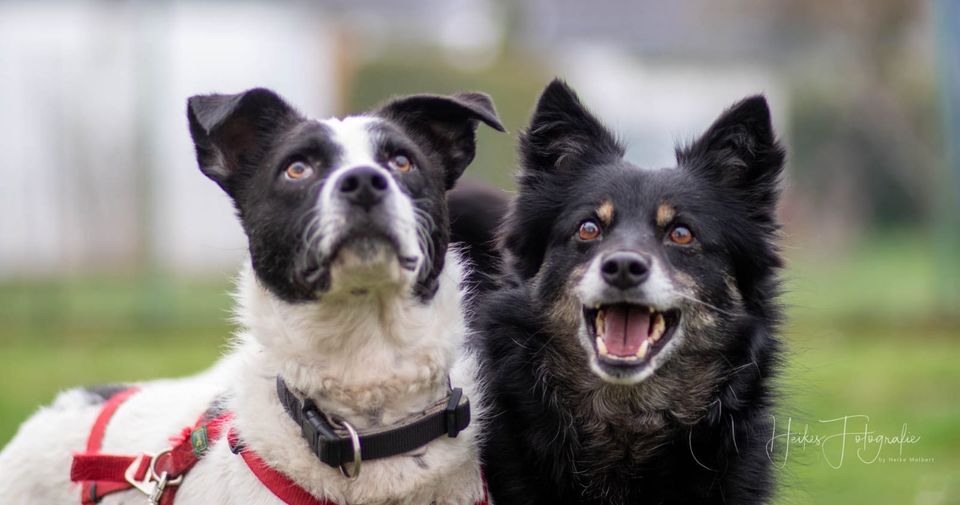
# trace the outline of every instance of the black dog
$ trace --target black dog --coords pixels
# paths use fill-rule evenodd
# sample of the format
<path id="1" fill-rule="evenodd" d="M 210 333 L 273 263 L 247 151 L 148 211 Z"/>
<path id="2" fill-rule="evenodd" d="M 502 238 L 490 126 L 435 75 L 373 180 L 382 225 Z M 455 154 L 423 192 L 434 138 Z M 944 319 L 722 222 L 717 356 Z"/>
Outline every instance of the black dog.
<path id="1" fill-rule="evenodd" d="M 677 168 L 644 170 L 622 159 L 625 151 L 612 134 L 582 106 L 572 89 L 556 80 L 546 88 L 519 143 L 522 162 L 518 193 L 500 231 L 505 263 L 501 287 L 480 297 L 476 312 L 484 380 L 493 406 L 484 453 L 485 471 L 496 504 L 557 504 L 564 503 L 643 504 L 767 503 L 773 491 L 773 478 L 766 445 L 780 352 L 776 332 L 780 319 L 777 272 L 781 264 L 774 242 L 778 229 L 775 213 L 784 152 L 774 135 L 765 99 L 756 95 L 731 107 L 695 142 L 677 150 Z"/>

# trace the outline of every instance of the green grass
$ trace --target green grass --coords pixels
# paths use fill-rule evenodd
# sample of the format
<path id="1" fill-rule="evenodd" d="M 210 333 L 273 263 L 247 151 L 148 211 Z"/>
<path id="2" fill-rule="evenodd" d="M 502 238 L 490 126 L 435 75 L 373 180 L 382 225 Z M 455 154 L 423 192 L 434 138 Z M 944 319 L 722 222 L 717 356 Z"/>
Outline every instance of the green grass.
<path id="1" fill-rule="evenodd" d="M 868 415 L 872 431 L 891 436 L 899 433 L 903 424 L 920 440 L 903 448 L 904 457 L 928 458 L 930 462 L 890 462 L 898 449 L 888 446 L 879 452 L 888 462 L 863 463 L 850 448 L 840 469 L 832 468 L 818 447 L 793 445 L 781 472 L 781 504 L 877 503 L 884 504 L 960 504 L 960 429 L 960 317 L 957 305 L 944 304 L 933 256 L 921 246 L 922 241 L 897 239 L 873 242 L 846 260 L 795 261 L 790 265 L 787 300 L 790 322 L 783 333 L 791 351 L 782 384 L 786 399 L 778 414 L 779 434 L 788 418 L 796 431 L 808 424 L 813 432 L 827 436 L 839 432 L 839 425 L 818 422 L 843 416 Z M 228 283 L 149 278 L 145 279 L 94 279 L 0 285 L 0 446 L 8 441 L 24 418 L 62 389 L 75 386 L 183 375 L 204 369 L 218 357 L 230 333 Z M 839 454 L 833 446 L 825 452 L 835 464 Z"/>
<path id="2" fill-rule="evenodd" d="M 156 277 L 79 279 L 34 282 L 18 281 L 0 285 L 0 403 L 0 445 L 5 444 L 25 417 L 39 406 L 50 401 L 56 393 L 69 387 L 144 380 L 190 374 L 206 368 L 216 359 L 232 331 L 228 321 L 232 304 L 227 293 L 230 287 L 228 280 L 202 281 Z"/>
<path id="3" fill-rule="evenodd" d="M 228 293 L 230 288 L 229 279 L 215 280 L 192 280 L 150 276 L 132 278 L 82 278 L 40 281 L 19 281 L 0 284 L 0 346 L 18 342 L 53 344 L 119 342 L 141 343 L 156 340 L 176 339 L 184 333 L 215 333 L 228 330 L 227 322 L 232 306 Z"/>
<path id="4" fill-rule="evenodd" d="M 113 344 L 102 342 L 91 345 L 71 343 L 54 347 L 36 344 L 21 343 L 5 346 L 0 354 L 0 367 L 3 371 L 4 380 L 0 384 L 0 444 L 5 444 L 14 433 L 19 423 L 40 405 L 49 402 L 60 390 L 81 385 L 109 384 L 185 375 L 202 370 L 210 365 L 220 353 L 219 341 L 209 336 L 193 335 L 194 339 L 168 343 L 154 342 L 132 343 L 124 342 Z"/>
<path id="5" fill-rule="evenodd" d="M 935 325 L 956 324 L 960 315 L 960 280 L 957 276 L 957 267 L 960 263 L 960 249 L 952 248 L 947 252 L 935 250 L 936 246 L 917 233 L 891 232 L 882 237 L 867 241 L 847 256 L 838 258 L 801 256 L 803 250 L 786 250 L 799 258 L 791 262 L 787 272 L 788 290 L 786 301 L 791 308 L 791 316 L 798 321 L 836 324 L 913 326 L 918 320 Z"/>
<path id="6" fill-rule="evenodd" d="M 790 331 L 791 352 L 788 370 L 783 382 L 789 401 L 779 410 L 777 432 L 783 435 L 785 422 L 792 419 L 792 431 L 802 431 L 807 424 L 812 433 L 827 436 L 842 433 L 841 422 L 820 423 L 848 416 L 869 416 L 868 428 L 878 434 L 897 436 L 905 423 L 909 433 L 921 437 L 914 444 L 904 445 L 902 457 L 932 458 L 931 462 L 895 462 L 893 458 L 900 456 L 899 447 L 870 445 L 861 462 L 857 457 L 854 440 L 850 437 L 842 462 L 839 446 L 831 444 L 825 447 L 792 445 L 784 466 L 782 503 L 895 503 L 960 503 L 960 438 L 955 430 L 960 418 L 960 402 L 956 401 L 960 380 L 960 344 L 955 331 L 945 330 L 928 334 L 906 346 L 899 333 L 849 333 L 794 325 Z M 849 433 L 864 430 L 864 420 L 851 417 Z M 886 460 L 872 461 L 877 453 Z"/>

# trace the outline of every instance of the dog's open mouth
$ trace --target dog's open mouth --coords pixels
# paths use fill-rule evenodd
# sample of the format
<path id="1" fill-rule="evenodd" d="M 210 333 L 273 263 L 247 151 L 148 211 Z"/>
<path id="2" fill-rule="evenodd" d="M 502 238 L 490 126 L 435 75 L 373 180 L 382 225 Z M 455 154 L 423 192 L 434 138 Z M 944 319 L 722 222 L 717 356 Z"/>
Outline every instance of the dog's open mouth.
<path id="1" fill-rule="evenodd" d="M 584 317 L 595 351 L 600 362 L 609 365 L 624 367 L 638 366 L 647 363 L 663 348 L 673 335 L 680 317 L 680 311 L 675 309 L 664 311 L 658 311 L 651 307 L 637 304 L 620 303 L 618 304 L 604 305 L 594 309 L 584 308 Z"/>

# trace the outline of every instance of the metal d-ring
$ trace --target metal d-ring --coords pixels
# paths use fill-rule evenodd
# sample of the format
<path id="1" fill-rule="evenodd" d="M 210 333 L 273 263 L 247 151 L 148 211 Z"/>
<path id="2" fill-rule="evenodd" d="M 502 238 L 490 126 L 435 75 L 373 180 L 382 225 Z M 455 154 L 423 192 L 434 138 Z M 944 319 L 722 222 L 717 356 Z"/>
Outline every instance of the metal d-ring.
<path id="1" fill-rule="evenodd" d="M 149 504 L 154 505 L 159 503 L 168 486 L 174 486 L 179 485 L 182 481 L 184 475 L 180 475 L 174 479 L 170 479 L 168 474 L 165 470 L 159 474 L 156 471 L 156 466 L 158 459 L 172 451 L 168 448 L 156 454 L 144 454 L 138 455 L 124 473 L 125 480 L 136 489 L 147 495 Z M 143 458 L 149 458 L 149 463 L 147 471 L 144 476 L 142 481 L 137 480 L 136 475 L 137 470 L 143 462 Z"/>
<path id="2" fill-rule="evenodd" d="M 149 473 L 155 481 L 159 482 L 163 479 L 165 486 L 175 486 L 180 484 L 183 479 L 183 474 L 173 479 L 169 479 L 166 471 L 158 475 L 156 471 L 156 464 L 160 457 L 171 452 L 172 450 L 168 448 L 158 453 L 152 457 L 149 467 Z"/>
<path id="3" fill-rule="evenodd" d="M 351 440 L 353 452 L 352 470 L 348 472 L 345 465 L 341 464 L 339 467 L 342 475 L 350 479 L 356 479 L 360 473 L 362 460 L 359 435 L 356 429 L 346 421 L 338 418 L 337 423 L 343 426 L 349 433 Z"/>

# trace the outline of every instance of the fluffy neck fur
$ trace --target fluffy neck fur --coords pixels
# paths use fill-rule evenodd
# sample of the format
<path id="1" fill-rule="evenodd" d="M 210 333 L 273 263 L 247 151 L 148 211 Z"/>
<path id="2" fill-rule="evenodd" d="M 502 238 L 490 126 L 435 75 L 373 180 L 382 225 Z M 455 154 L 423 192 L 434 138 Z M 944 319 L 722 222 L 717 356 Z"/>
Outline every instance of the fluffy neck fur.
<path id="1" fill-rule="evenodd" d="M 315 303 L 291 304 L 279 300 L 259 283 L 249 267 L 244 270 L 239 281 L 239 322 L 246 330 L 240 334 L 241 345 L 257 347 L 257 369 L 261 374 L 280 375 L 294 391 L 313 398 L 320 408 L 342 416 L 359 428 L 390 423 L 421 410 L 446 393 L 449 373 L 466 333 L 460 289 L 461 267 L 456 255 L 451 252 L 441 279 L 439 290 L 429 302 L 423 303 L 411 295 L 404 295 L 395 288 L 378 289 L 361 296 L 327 296 Z"/>
<path id="2" fill-rule="evenodd" d="M 374 296 L 342 302 L 328 299 L 308 304 L 289 304 L 279 300 L 259 284 L 248 266 L 241 275 L 238 289 L 240 333 L 236 343 L 243 370 L 228 402 L 241 439 L 267 462 L 316 496 L 324 496 L 338 503 L 393 504 L 452 503 L 473 504 L 483 496 L 474 424 L 455 438 L 439 438 L 414 453 L 365 463 L 358 479 L 348 480 L 310 453 L 298 429 L 283 410 L 275 393 L 275 376 L 280 374 L 294 392 L 314 399 L 322 410 L 341 416 L 360 430 L 394 423 L 429 406 L 447 394 L 448 376 L 469 395 L 474 393 L 475 362 L 460 352 L 466 331 L 460 293 L 461 268 L 456 254 L 449 251 L 437 294 L 425 304 L 410 296 Z"/>

